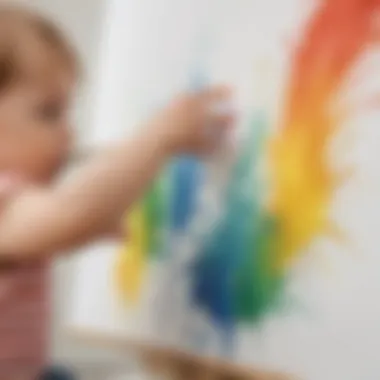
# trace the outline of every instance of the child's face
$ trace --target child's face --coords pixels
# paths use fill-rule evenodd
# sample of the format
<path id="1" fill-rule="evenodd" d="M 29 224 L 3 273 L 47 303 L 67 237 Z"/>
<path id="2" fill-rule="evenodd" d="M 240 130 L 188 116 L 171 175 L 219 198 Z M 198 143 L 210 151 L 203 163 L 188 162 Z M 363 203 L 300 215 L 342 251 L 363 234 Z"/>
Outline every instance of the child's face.
<path id="1" fill-rule="evenodd" d="M 0 170 L 12 170 L 34 181 L 43 182 L 51 180 L 66 161 L 71 145 L 72 138 L 68 112 L 74 83 L 73 78 L 63 72 L 47 83 L 30 82 L 16 84 L 0 96 Z"/>

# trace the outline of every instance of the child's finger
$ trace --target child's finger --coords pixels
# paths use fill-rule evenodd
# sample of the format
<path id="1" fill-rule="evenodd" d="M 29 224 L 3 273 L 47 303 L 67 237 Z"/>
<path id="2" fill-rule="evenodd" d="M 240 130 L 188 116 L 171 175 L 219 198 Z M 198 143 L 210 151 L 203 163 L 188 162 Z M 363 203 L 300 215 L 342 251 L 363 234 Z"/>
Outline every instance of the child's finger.
<path id="1" fill-rule="evenodd" d="M 222 144 L 226 137 L 228 131 L 233 122 L 233 117 L 227 115 L 220 115 L 214 116 L 210 119 L 204 132 L 205 133 L 204 142 L 204 149 L 209 152 L 215 149 Z"/>
<path id="2" fill-rule="evenodd" d="M 231 91 L 230 87 L 224 86 L 216 86 L 208 89 L 207 89 L 201 93 L 201 99 L 208 103 L 212 103 L 227 100 L 231 95 Z"/>
<path id="3" fill-rule="evenodd" d="M 220 114 L 214 115 L 210 121 L 209 125 L 218 131 L 225 129 L 226 129 L 232 126 L 234 121 L 234 115 L 226 113 L 225 114 L 221 113 Z"/>

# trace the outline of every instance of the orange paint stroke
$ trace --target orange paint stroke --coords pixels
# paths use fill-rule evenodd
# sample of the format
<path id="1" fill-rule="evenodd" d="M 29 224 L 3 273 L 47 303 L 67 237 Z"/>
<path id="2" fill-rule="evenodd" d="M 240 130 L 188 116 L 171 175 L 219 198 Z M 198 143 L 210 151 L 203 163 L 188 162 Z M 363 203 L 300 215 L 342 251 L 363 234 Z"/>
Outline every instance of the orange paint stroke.
<path id="1" fill-rule="evenodd" d="M 314 238 L 323 235 L 340 235 L 339 229 L 330 220 L 328 213 L 333 193 L 339 183 L 340 174 L 334 172 L 327 158 L 327 154 L 331 141 L 338 129 L 344 115 L 340 114 L 337 105 L 339 93 L 346 79 L 361 55 L 374 40 L 374 18 L 380 10 L 380 0 L 324 0 L 312 17 L 294 55 L 286 97 L 284 119 L 279 133 L 273 138 L 269 158 L 274 192 L 271 201 L 271 209 L 278 222 L 279 232 L 279 251 L 277 259 L 280 268 L 286 266 L 306 248 Z"/>

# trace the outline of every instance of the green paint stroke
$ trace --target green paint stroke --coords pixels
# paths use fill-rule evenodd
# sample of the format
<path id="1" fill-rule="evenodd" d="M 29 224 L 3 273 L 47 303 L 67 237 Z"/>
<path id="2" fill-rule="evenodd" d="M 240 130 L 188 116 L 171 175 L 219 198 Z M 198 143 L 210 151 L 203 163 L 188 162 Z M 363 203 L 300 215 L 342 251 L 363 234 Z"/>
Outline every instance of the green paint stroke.
<path id="1" fill-rule="evenodd" d="M 278 235 L 279 229 L 275 217 L 268 212 L 263 200 L 266 191 L 265 182 L 260 172 L 260 159 L 267 142 L 266 133 L 268 124 L 263 116 L 255 117 L 251 127 L 251 135 L 248 148 L 255 152 L 254 156 L 245 154 L 241 158 L 242 162 L 248 160 L 252 168 L 248 184 L 249 188 L 247 192 L 252 194 L 249 207 L 251 214 L 245 251 L 242 255 L 242 259 L 235 275 L 234 288 L 235 313 L 237 321 L 244 323 L 257 324 L 269 313 L 276 311 L 280 307 L 285 285 L 284 274 L 278 271 L 276 264 L 276 254 L 278 250 Z"/>
<path id="2" fill-rule="evenodd" d="M 163 252 L 164 240 L 163 228 L 167 222 L 167 197 L 168 199 L 166 178 L 164 174 L 155 182 L 146 194 L 144 198 L 143 203 L 145 218 L 147 238 L 148 239 L 147 246 L 149 256 L 153 258 L 157 258 L 161 256 Z"/>

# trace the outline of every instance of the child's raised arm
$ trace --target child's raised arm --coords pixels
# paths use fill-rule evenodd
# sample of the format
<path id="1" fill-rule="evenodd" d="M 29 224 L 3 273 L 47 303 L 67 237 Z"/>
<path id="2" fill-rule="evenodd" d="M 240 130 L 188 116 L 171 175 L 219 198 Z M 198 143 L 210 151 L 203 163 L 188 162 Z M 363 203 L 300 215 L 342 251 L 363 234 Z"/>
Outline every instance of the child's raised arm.
<path id="1" fill-rule="evenodd" d="M 155 118 L 133 139 L 120 142 L 84 166 L 70 182 L 52 189 L 32 188 L 26 189 L 13 196 L 2 205 L 0 217 L 0 261 L 17 261 L 32 258 L 40 258 L 48 253 L 74 248 L 98 238 L 110 224 L 124 213 L 127 208 L 140 196 L 170 156 L 179 153 L 201 153 L 212 148 L 213 140 L 208 138 L 207 127 L 211 125 L 226 128 L 230 123 L 230 117 L 213 114 L 210 110 L 214 102 L 223 100 L 229 95 L 224 89 L 216 88 L 200 94 L 183 96 L 179 98 Z"/>

